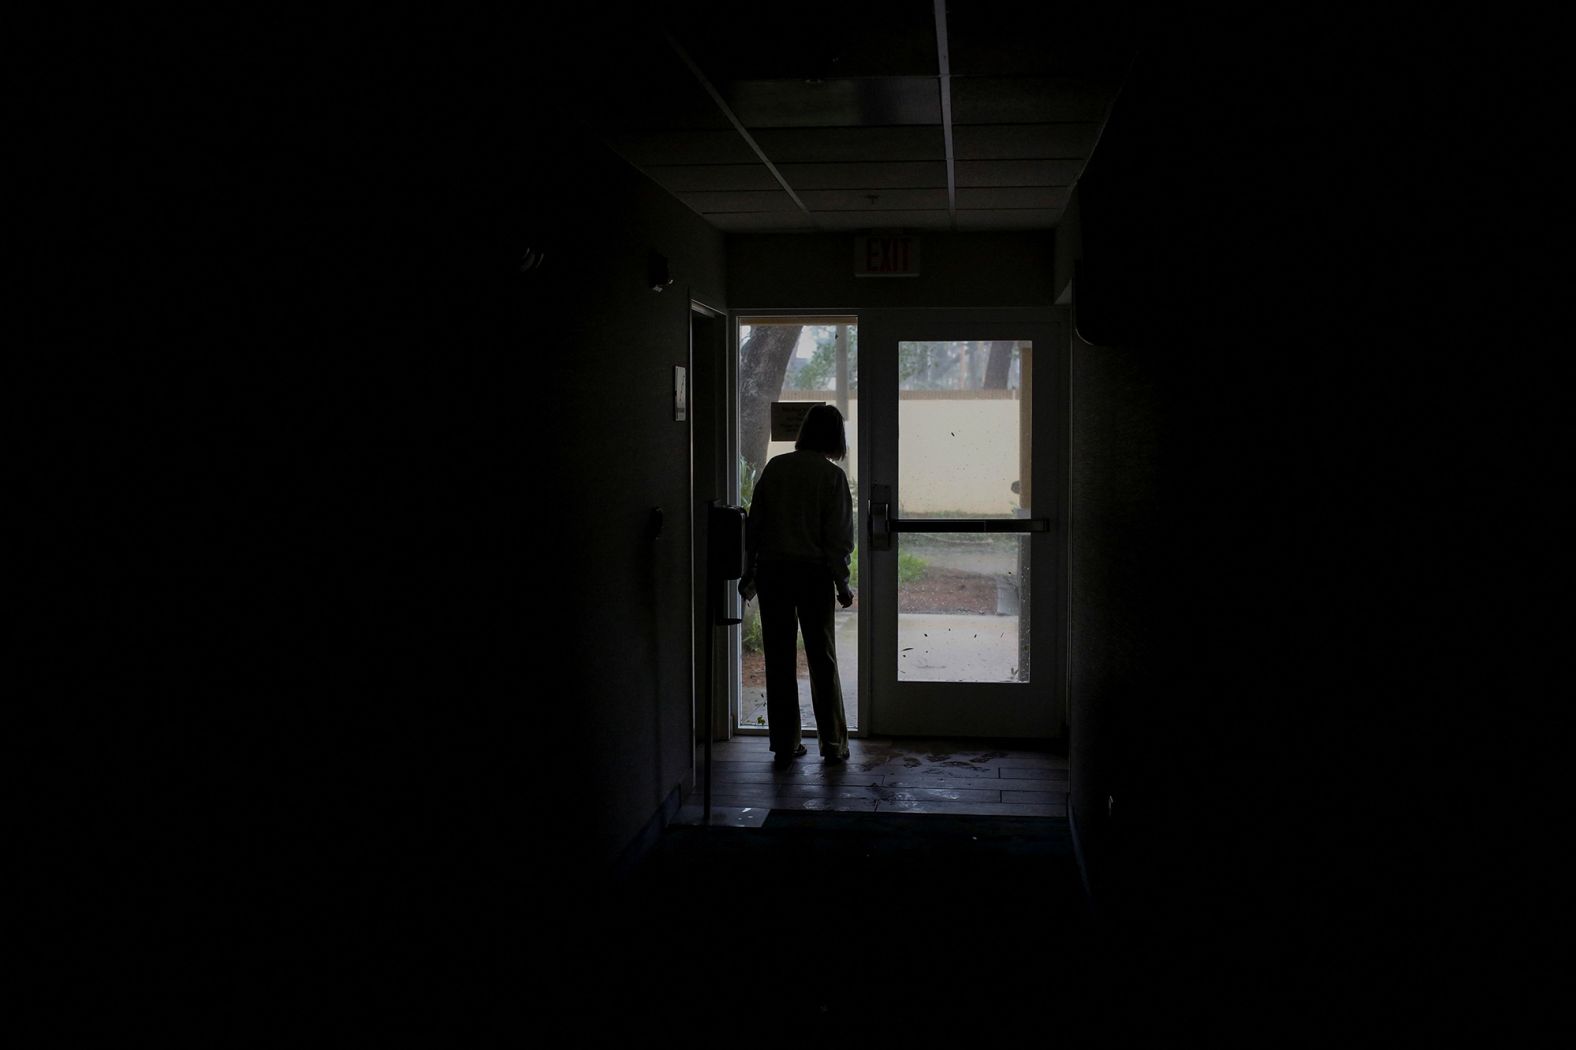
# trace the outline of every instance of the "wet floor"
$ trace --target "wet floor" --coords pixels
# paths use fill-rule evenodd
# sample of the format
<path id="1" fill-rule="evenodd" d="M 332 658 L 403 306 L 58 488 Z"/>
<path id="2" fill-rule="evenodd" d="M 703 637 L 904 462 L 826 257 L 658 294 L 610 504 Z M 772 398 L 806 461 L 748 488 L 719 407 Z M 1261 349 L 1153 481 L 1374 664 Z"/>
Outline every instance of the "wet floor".
<path id="1" fill-rule="evenodd" d="M 1048 752 L 990 747 L 967 741 L 851 739 L 849 760 L 842 764 L 823 763 L 807 741 L 809 753 L 784 770 L 774 766 L 767 738 L 752 735 L 713 745 L 712 822 L 759 826 L 770 810 L 819 810 L 1065 818 L 1067 810 L 1068 770 L 1066 758 Z M 703 767 L 697 770 L 696 790 L 681 813 L 680 822 L 699 822 L 705 780 Z"/>

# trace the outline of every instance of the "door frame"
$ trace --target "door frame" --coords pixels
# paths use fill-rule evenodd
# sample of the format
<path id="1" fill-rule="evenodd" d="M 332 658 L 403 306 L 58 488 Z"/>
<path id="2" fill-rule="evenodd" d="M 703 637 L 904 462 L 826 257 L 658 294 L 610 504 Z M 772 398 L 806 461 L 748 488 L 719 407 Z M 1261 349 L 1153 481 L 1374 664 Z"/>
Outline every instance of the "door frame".
<path id="1" fill-rule="evenodd" d="M 734 681 L 737 677 L 737 653 L 725 640 L 734 637 L 731 630 L 725 634 L 709 621 L 707 557 L 708 525 L 706 508 L 713 499 L 723 500 L 732 477 L 717 457 L 727 455 L 726 436 L 734 425 L 736 402 L 728 360 L 727 313 L 692 298 L 689 316 L 689 349 L 686 372 L 690 458 L 689 469 L 689 513 L 691 601 L 691 684 L 692 740 L 705 740 L 706 687 L 708 680 L 707 657 L 711 659 L 709 674 L 715 691 L 710 731 L 712 740 L 726 740 L 732 737 Z"/>
<path id="2" fill-rule="evenodd" d="M 727 316 L 727 383 L 730 391 L 727 466 L 729 498 L 736 500 L 739 492 L 740 426 L 740 359 L 739 328 L 741 323 L 778 321 L 835 317 L 851 319 L 857 329 L 862 323 L 862 311 L 855 309 L 764 308 L 729 310 Z M 868 736 L 868 684 L 866 666 L 868 643 L 868 603 L 860 602 L 857 612 L 858 650 L 856 724 L 849 727 L 849 738 Z M 730 629 L 730 654 L 728 715 L 731 734 L 742 736 L 766 736 L 768 728 L 739 725 L 739 710 L 742 699 L 738 636 Z M 859 449 L 853 466 L 862 478 L 866 463 L 862 411 L 856 443 Z M 728 616 L 739 616 L 742 603 L 735 593 Z M 804 727 L 805 736 L 814 737 L 816 732 L 813 727 Z"/>
<path id="3" fill-rule="evenodd" d="M 860 412 L 856 468 L 861 557 L 861 592 L 873 592 L 869 553 L 870 487 L 875 483 L 873 457 L 883 438 L 874 433 L 878 413 L 869 411 L 869 351 L 884 327 L 894 331 L 915 325 L 955 327 L 973 325 L 1023 324 L 1046 330 L 1050 361 L 1036 354 L 1035 439 L 1038 489 L 1052 500 L 1044 515 L 1052 519 L 1049 566 L 1036 559 L 1033 593 L 1038 593 L 1041 630 L 1035 630 L 1035 644 L 1050 649 L 1053 664 L 1047 673 L 1035 673 L 1027 687 L 1036 692 L 1044 690 L 1049 715 L 1040 734 L 1012 737 L 1026 741 L 1065 743 L 1069 733 L 1070 671 L 1070 436 L 1069 421 L 1070 353 L 1070 311 L 1065 305 L 1027 308 L 763 308 L 726 311 L 725 387 L 730 391 L 726 408 L 726 490 L 729 499 L 737 499 L 739 446 L 739 324 L 750 319 L 838 316 L 854 317 L 860 333 Z M 858 728 L 850 731 L 851 737 L 910 734 L 885 730 L 874 715 L 874 595 L 859 602 Z M 728 733 L 735 735 L 764 734 L 767 730 L 738 726 L 740 691 L 737 634 L 730 628 L 726 672 Z M 727 615 L 738 616 L 737 595 Z M 920 735 L 966 736 L 962 733 Z"/>

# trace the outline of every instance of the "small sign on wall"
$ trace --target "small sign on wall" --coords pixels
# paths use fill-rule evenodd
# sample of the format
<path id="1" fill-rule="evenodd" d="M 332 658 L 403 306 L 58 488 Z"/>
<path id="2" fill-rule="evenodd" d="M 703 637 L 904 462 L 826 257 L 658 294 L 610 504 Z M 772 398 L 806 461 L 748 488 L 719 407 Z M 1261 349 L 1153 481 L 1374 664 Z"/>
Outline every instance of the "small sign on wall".
<path id="1" fill-rule="evenodd" d="M 770 408 L 770 440 L 774 442 L 796 441 L 804 419 L 811 409 L 826 402 L 772 402 Z"/>
<path id="2" fill-rule="evenodd" d="M 906 236 L 861 236 L 855 238 L 855 277 L 901 277 L 918 276 L 920 272 L 920 246 L 917 238 Z"/>
<path id="3" fill-rule="evenodd" d="M 674 385 L 673 392 L 675 421 L 687 421 L 687 370 L 685 366 L 674 366 Z"/>

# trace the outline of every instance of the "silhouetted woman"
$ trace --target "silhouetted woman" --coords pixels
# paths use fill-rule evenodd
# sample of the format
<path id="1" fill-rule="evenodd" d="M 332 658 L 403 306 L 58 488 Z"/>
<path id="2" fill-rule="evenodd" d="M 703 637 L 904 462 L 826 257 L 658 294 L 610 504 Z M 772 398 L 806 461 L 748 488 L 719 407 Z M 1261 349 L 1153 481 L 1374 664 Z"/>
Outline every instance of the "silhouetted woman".
<path id="1" fill-rule="evenodd" d="M 848 757 L 848 738 L 835 649 L 833 594 L 844 609 L 852 605 L 849 559 L 853 549 L 852 503 L 846 475 L 834 462 L 846 458 L 847 444 L 843 418 L 834 406 L 819 405 L 811 409 L 801 427 L 793 452 L 771 458 L 756 482 L 747 521 L 746 562 L 740 593 L 758 592 L 763 638 L 770 745 L 779 766 L 807 752 L 802 744 L 795 655 L 796 626 L 802 630 L 820 753 L 825 761 L 840 762 Z"/>

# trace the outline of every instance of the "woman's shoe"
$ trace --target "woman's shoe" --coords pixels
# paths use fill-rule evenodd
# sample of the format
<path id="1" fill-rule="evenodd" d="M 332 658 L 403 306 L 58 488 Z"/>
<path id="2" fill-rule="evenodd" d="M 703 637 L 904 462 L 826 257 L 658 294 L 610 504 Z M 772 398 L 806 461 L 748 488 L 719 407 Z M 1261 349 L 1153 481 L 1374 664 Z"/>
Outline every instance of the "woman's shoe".
<path id="1" fill-rule="evenodd" d="M 807 752 L 807 748 L 802 744 L 789 754 L 776 753 L 773 760 L 775 766 L 781 767 L 785 767 L 791 764 L 795 758 L 804 756 Z"/>

